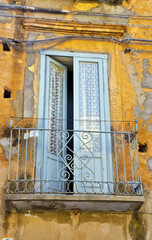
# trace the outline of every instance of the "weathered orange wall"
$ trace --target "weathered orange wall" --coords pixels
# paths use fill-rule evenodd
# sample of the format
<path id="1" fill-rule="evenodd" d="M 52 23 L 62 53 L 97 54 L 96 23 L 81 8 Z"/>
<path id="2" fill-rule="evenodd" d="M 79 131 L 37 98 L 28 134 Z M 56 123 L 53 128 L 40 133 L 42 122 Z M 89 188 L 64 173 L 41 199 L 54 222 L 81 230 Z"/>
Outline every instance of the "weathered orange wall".
<path id="1" fill-rule="evenodd" d="M 1 127 L 0 131 L 1 135 L 0 144 L 0 191 L 1 195 L 0 204 L 0 237 L 11 237 L 15 240 L 30 240 L 34 238 L 38 240 L 61 240 L 68 239 L 97 240 L 101 239 L 112 240 L 118 239 L 127 240 L 151 240 L 152 232 L 152 124 L 152 119 L 150 111 L 152 107 L 152 83 L 152 55 L 152 45 L 145 43 L 118 43 L 107 41 L 97 41 L 93 40 L 69 40 L 56 46 L 52 50 L 98 53 L 106 53 L 109 57 L 109 63 L 108 67 L 109 73 L 110 106 L 111 110 L 111 119 L 127 121 L 138 120 L 138 141 L 142 144 L 146 143 L 148 147 L 146 152 L 139 152 L 139 156 L 140 162 L 144 193 L 146 201 L 142 207 L 140 213 L 116 213 L 80 212 L 76 213 L 70 212 L 15 213 L 11 214 L 6 212 L 5 201 L 6 186 L 8 167 L 9 135 L 4 118 L 8 119 L 11 115 L 15 117 L 37 117 L 38 103 L 39 79 L 39 52 L 31 54 L 26 54 L 26 49 L 25 45 L 20 45 L 21 51 L 16 43 L 16 48 L 10 47 L 10 52 L 4 52 L 1 44 L 0 47 L 0 123 Z M 58 0 L 55 1 L 51 0 L 43 1 L 38 0 L 16 1 L 6 1 L 6 3 L 26 4 L 29 6 L 33 6 L 72 10 L 77 11 L 90 11 L 99 13 L 120 14 L 152 15 L 151 10 L 152 1 L 142 0 L 125 0 L 120 4 L 108 4 L 96 1 L 91 2 L 66 0 L 65 2 Z M 65 16 L 36 13 L 25 13 L 31 16 L 70 20 L 88 21 L 100 23 L 107 22 L 127 25 L 127 31 L 124 37 L 151 39 L 152 33 L 152 18 L 146 20 L 146 18 L 130 18 L 128 19 L 101 17 L 76 16 L 71 14 Z M 33 40 L 48 38 L 52 37 L 53 33 L 31 32 L 24 31 L 19 19 L 0 17 L 0 35 L 7 38 L 24 39 Z M 11 91 L 11 99 L 3 99 L 3 93 L 5 88 Z M 25 94 L 25 86 L 26 80 L 31 78 L 29 94 Z M 41 44 L 36 48 L 43 48 L 51 46 L 49 42 L 47 45 Z M 142 87 L 142 81 L 148 81 L 148 87 Z M 131 49 L 132 52 L 124 53 L 125 49 Z M 31 105 L 29 109 L 25 108 L 26 104 Z M 13 14 L 23 14 L 19 12 L 10 12 Z M 35 47 L 31 47 L 32 52 Z"/>

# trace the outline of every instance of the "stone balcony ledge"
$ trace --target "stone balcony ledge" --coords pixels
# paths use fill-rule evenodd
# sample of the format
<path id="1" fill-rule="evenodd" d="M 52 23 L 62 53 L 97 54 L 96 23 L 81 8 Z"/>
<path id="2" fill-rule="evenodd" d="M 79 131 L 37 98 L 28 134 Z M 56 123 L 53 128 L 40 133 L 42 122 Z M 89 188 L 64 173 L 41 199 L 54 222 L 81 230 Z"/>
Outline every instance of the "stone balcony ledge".
<path id="1" fill-rule="evenodd" d="M 129 211 L 138 211 L 145 200 L 144 196 L 140 195 L 136 196 L 132 196 L 110 195 L 76 195 L 54 194 L 24 194 L 6 194 L 5 200 L 6 202 L 6 206 L 8 211 L 35 211 L 40 210 L 38 211 L 65 210 L 73 210 L 75 209 L 83 211 L 116 211 L 120 212 Z"/>

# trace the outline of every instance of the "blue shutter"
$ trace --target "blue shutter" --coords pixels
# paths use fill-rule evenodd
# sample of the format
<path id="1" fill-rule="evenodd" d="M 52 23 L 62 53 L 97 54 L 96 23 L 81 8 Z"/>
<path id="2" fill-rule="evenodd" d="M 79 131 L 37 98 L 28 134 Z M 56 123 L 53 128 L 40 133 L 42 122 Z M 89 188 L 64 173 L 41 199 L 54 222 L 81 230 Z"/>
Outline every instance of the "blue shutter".
<path id="1" fill-rule="evenodd" d="M 44 115 L 43 128 L 46 129 L 42 131 L 40 139 L 43 143 L 39 143 L 38 146 L 42 147 L 43 151 L 41 165 L 42 163 L 41 175 L 41 179 L 44 180 L 41 185 L 42 191 L 47 192 L 60 191 L 64 191 L 66 186 L 66 182 L 62 180 L 62 176 L 64 171 L 65 165 L 63 160 L 66 154 L 65 147 L 62 151 L 63 146 L 65 143 L 65 139 L 62 138 L 63 134 L 63 129 L 66 130 L 67 126 L 67 68 L 60 63 L 49 57 L 46 57 L 46 65 L 44 81 L 44 99 L 40 99 L 40 103 L 42 101 L 44 105 Z M 40 119 L 39 122 L 43 122 Z"/>

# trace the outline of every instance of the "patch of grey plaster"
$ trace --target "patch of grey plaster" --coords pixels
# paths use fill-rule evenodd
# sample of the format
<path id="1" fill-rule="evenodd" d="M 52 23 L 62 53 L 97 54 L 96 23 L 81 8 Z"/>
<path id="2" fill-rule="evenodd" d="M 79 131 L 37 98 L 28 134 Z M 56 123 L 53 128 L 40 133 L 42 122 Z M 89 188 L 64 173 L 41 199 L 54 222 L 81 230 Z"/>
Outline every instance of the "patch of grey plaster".
<path id="1" fill-rule="evenodd" d="M 24 92 L 24 117 L 32 117 L 34 112 L 34 102 L 33 95 L 34 97 L 33 86 L 34 74 L 35 73 L 31 72 L 27 67 L 25 71 L 25 75 Z"/>
<path id="2" fill-rule="evenodd" d="M 25 85 L 23 85 L 27 88 L 28 88 L 29 91 L 29 87 L 32 87 L 33 86 L 34 74 L 35 73 L 31 72 L 28 68 L 26 68 L 25 73 Z"/>
<path id="3" fill-rule="evenodd" d="M 26 63 L 29 68 L 31 66 L 35 63 L 36 59 L 36 55 L 34 54 L 27 54 L 26 57 Z"/>
<path id="4" fill-rule="evenodd" d="M 141 84 L 138 80 L 138 76 L 133 65 L 131 64 L 129 64 L 128 69 L 129 67 L 130 81 L 132 84 L 134 88 L 135 93 L 137 98 L 137 102 L 139 106 L 142 106 L 146 98 L 146 94 L 144 90 L 142 88 Z"/>
<path id="5" fill-rule="evenodd" d="M 144 101 L 145 113 L 150 114 L 151 116 L 152 112 L 152 92 L 149 92 L 146 97 L 146 100 Z"/>
<path id="6" fill-rule="evenodd" d="M 138 119 L 141 118 L 145 121 L 149 120 L 151 116 L 152 112 L 152 92 L 149 92 L 147 95 L 146 93 L 142 87 L 143 87 L 143 83 L 146 84 L 147 84 L 147 86 L 152 88 L 152 76 L 149 71 L 145 70 L 143 70 L 143 75 L 144 73 L 145 78 L 142 79 L 142 83 L 141 84 L 138 80 L 138 76 L 133 65 L 131 64 L 126 64 L 125 57 L 124 53 L 122 51 L 121 54 L 122 60 L 125 66 L 130 79 L 131 84 L 133 85 L 137 100 L 138 106 L 135 107 L 133 111 L 134 114 Z M 148 59 L 144 59 L 143 62 L 143 68 L 146 69 L 144 68 L 148 69 L 150 61 Z M 147 130 L 147 131 L 152 132 L 152 124 L 146 123 L 145 122 Z M 140 106 L 144 106 L 145 110 L 143 111 Z"/>
<path id="7" fill-rule="evenodd" d="M 36 40 L 39 34 L 40 33 L 28 33 L 27 38 L 28 41 L 32 41 Z"/>
<path id="8" fill-rule="evenodd" d="M 138 80 L 138 76 L 133 65 L 131 63 L 127 64 L 126 58 L 124 52 L 121 52 L 121 57 L 124 65 L 127 71 L 129 78 L 130 81 L 133 87 L 135 92 L 138 105 L 141 106 L 143 105 L 145 100 L 146 100 L 146 93 L 142 87 L 140 82 Z"/>
<path id="9" fill-rule="evenodd" d="M 136 106 L 133 111 L 134 115 L 138 118 L 141 118 L 142 112 L 143 112 L 141 108 L 142 107 Z"/>
<path id="10" fill-rule="evenodd" d="M 146 96 L 146 101 L 145 99 L 143 106 L 144 104 L 145 109 L 144 112 L 141 108 L 141 107 L 138 106 L 134 108 L 133 112 L 134 114 L 137 118 L 141 118 L 146 121 L 150 119 L 152 112 L 152 94 L 150 91 Z"/>
<path id="11" fill-rule="evenodd" d="M 151 115 L 147 113 L 144 111 L 142 111 L 141 118 L 146 121 L 149 120 Z"/>
<path id="12" fill-rule="evenodd" d="M 51 33 L 45 33 L 45 39 L 49 39 L 55 37 L 55 35 Z"/>
<path id="13" fill-rule="evenodd" d="M 0 144 L 3 148 L 5 153 L 6 158 L 9 159 L 10 147 L 10 139 L 5 137 L 0 139 Z M 16 152 L 17 154 L 17 148 L 13 146 L 12 147 L 11 151 L 12 155 L 13 156 Z"/>
<path id="14" fill-rule="evenodd" d="M 28 117 L 26 118 L 31 117 L 32 117 L 34 112 L 34 106 L 33 105 L 34 101 L 33 103 L 33 98 L 34 94 L 32 89 L 30 92 L 29 90 L 29 95 L 25 97 L 24 98 L 24 117 Z"/>
<path id="15" fill-rule="evenodd" d="M 147 160 L 147 164 L 150 170 L 152 171 L 152 157 L 151 157 Z"/>
<path id="16" fill-rule="evenodd" d="M 145 123 L 147 131 L 150 132 L 152 132 L 152 124 L 146 123 Z"/>
<path id="17" fill-rule="evenodd" d="M 143 69 L 149 69 L 150 65 L 150 60 L 148 59 L 143 59 Z"/>
<path id="18" fill-rule="evenodd" d="M 19 117 L 23 115 L 23 92 L 21 91 L 17 91 L 16 94 L 16 98 L 12 103 L 14 110 L 16 118 L 17 117 Z"/>
<path id="19" fill-rule="evenodd" d="M 151 73 L 147 70 L 143 70 L 143 72 L 142 72 L 144 76 L 144 78 L 142 78 L 141 83 L 142 81 L 141 86 L 144 88 L 152 89 L 152 77 Z"/>

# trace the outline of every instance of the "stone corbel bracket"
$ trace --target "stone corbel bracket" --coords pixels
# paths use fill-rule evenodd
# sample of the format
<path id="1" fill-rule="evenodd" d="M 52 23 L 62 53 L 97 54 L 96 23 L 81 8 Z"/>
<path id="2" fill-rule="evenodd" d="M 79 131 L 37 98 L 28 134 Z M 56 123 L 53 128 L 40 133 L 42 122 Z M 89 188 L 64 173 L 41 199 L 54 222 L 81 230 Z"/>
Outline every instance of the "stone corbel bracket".
<path id="1" fill-rule="evenodd" d="M 33 20 L 29 19 L 23 19 L 22 23 L 24 28 L 25 29 L 29 31 L 44 32 L 50 32 L 68 35 L 70 34 L 83 35 L 99 36 L 118 37 L 122 37 L 126 31 L 126 26 L 121 25 L 105 24 L 90 23 L 80 22 L 69 21 L 53 20 L 43 20 L 37 19 Z"/>

